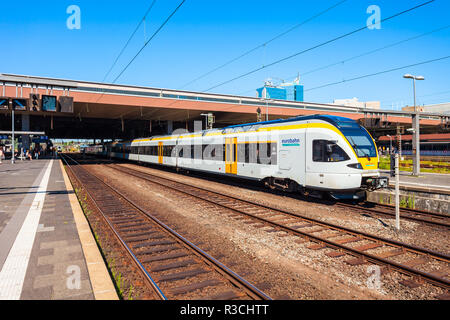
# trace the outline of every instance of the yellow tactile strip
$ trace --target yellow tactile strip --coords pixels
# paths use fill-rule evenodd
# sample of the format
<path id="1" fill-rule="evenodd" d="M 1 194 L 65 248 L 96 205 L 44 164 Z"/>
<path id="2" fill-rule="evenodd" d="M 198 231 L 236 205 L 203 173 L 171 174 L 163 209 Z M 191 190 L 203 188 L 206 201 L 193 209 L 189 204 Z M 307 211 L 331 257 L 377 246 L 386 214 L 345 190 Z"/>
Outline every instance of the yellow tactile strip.
<path id="1" fill-rule="evenodd" d="M 64 168 L 62 161 L 60 161 L 60 164 L 63 175 L 66 188 L 69 193 L 69 198 L 73 213 L 86 262 L 95 300 L 117 300 L 119 299 L 103 259 L 100 253 L 97 245 L 85 216 L 75 194 L 72 187 L 71 183 Z"/>

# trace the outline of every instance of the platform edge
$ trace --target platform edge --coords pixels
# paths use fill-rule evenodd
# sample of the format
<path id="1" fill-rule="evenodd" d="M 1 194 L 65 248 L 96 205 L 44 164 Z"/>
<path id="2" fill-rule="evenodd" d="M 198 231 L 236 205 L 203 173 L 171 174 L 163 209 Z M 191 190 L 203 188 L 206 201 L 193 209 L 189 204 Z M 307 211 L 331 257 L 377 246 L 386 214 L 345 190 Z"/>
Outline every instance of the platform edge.
<path id="1" fill-rule="evenodd" d="M 88 270 L 90 280 L 95 300 L 119 300 L 117 293 L 114 286 L 96 242 L 93 236 L 88 222 L 79 203 L 63 164 L 61 160 L 59 162 L 63 175 L 66 188 L 68 192 L 69 199 L 76 224 L 78 233 L 81 243 Z"/>

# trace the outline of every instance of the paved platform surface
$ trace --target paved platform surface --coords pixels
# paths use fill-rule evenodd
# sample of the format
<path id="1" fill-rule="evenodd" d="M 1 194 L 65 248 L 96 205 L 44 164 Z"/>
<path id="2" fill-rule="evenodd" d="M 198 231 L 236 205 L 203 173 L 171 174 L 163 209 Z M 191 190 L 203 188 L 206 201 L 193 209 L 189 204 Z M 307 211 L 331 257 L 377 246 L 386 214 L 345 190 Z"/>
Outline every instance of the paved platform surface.
<path id="1" fill-rule="evenodd" d="M 418 177 L 412 176 L 410 172 L 400 172 L 400 186 L 411 187 L 429 189 L 435 189 L 436 191 L 443 190 L 450 192 L 450 174 L 423 173 L 421 173 Z M 382 174 L 389 177 L 389 171 L 381 170 Z M 390 185 L 394 185 L 396 179 L 390 177 Z"/>
<path id="2" fill-rule="evenodd" d="M 86 260 L 86 248 L 85 237 L 79 230 L 79 217 L 75 220 L 74 196 L 59 160 L 47 160 L 19 161 L 14 165 L 4 162 L 0 166 L 0 300 L 64 300 L 68 299 L 89 300 L 96 298 L 90 264 L 100 264 L 104 261 L 92 263 Z M 101 276 L 105 277 L 106 267 L 102 266 L 104 271 Z M 98 250 L 95 245 L 89 244 L 94 250 Z M 103 294 L 112 290 L 103 290 Z M 112 283 L 107 287 L 111 289 Z"/>

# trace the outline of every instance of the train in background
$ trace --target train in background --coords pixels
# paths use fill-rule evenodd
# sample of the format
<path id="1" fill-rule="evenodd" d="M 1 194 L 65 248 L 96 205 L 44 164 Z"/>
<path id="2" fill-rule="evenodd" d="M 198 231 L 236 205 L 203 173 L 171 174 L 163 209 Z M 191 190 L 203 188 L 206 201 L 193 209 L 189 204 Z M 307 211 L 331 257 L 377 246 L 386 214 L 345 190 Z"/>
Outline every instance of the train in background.
<path id="1" fill-rule="evenodd" d="M 378 151 L 375 143 L 368 131 L 354 120 L 336 116 L 314 115 L 287 119 L 230 126 L 225 128 L 207 130 L 199 132 L 153 137 L 86 147 L 84 152 L 88 154 L 128 160 L 133 162 L 157 164 L 183 170 L 193 170 L 260 181 L 270 188 L 315 195 L 326 193 L 337 199 L 359 199 L 365 197 L 365 191 L 371 191 L 388 186 L 388 178 L 380 176 Z"/>
<path id="2" fill-rule="evenodd" d="M 431 134 L 420 134 L 420 150 L 421 156 L 432 157 L 450 157 L 450 133 L 435 133 Z M 412 135 L 401 135 L 402 145 L 402 155 L 407 156 L 412 156 Z M 387 151 L 390 148 L 391 140 L 388 136 L 383 136 L 378 139 L 378 146 Z M 392 143 L 396 148 L 398 144 L 397 140 L 397 136 L 392 136 Z"/>

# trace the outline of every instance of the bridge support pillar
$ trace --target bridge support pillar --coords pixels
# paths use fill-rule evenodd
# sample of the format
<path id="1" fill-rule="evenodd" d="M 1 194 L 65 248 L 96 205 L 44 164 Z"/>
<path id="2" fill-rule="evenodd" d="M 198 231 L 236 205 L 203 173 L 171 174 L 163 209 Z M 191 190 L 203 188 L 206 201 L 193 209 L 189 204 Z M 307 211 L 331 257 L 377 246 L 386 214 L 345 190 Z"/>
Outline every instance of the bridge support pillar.
<path id="1" fill-rule="evenodd" d="M 28 115 L 23 115 L 25 114 L 21 115 L 22 119 L 22 131 L 30 131 L 30 116 Z M 31 142 L 30 141 L 30 136 L 28 135 L 23 135 L 21 136 L 22 140 L 22 147 L 24 151 L 30 149 Z M 19 149 L 19 153 L 20 155 L 20 151 Z"/>
<path id="2" fill-rule="evenodd" d="M 172 120 L 168 120 L 167 123 L 167 134 L 171 135 L 173 132 L 173 122 Z"/>

